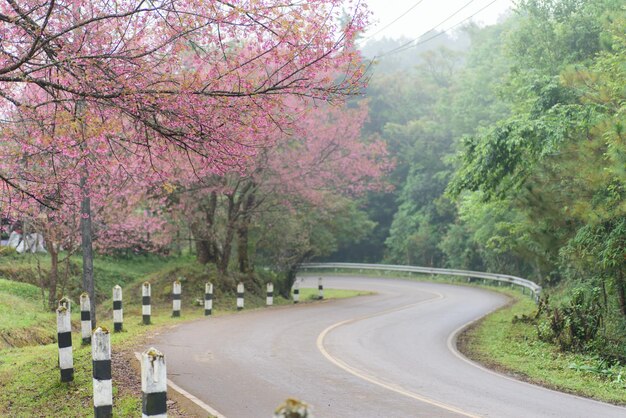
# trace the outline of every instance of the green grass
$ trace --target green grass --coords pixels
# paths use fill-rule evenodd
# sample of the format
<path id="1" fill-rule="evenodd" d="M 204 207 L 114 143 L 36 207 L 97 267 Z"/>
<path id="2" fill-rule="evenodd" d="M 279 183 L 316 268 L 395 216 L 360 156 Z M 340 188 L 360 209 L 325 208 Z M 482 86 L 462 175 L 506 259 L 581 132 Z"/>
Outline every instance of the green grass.
<path id="1" fill-rule="evenodd" d="M 354 290 L 338 289 L 324 288 L 324 299 L 340 299 L 361 296 L 370 295 L 374 292 Z M 300 297 L 302 301 L 317 300 L 319 294 L 318 289 L 312 288 L 300 288 Z"/>
<path id="2" fill-rule="evenodd" d="M 8 280 L 0 279 L 0 348 L 5 348 L 9 346 L 21 346 L 53 342 L 56 332 L 54 318 L 47 312 L 43 310 L 39 288 L 29 284 L 14 282 Z"/>
<path id="3" fill-rule="evenodd" d="M 75 380 L 70 383 L 60 383 L 57 359 L 58 350 L 56 344 L 0 349 L 0 416 L 22 417 L 41 416 L 85 417 L 93 414 L 92 404 L 91 353 L 89 346 L 80 346 L 80 332 L 74 331 L 73 335 Z M 153 305 L 152 326 L 141 325 L 140 305 L 135 294 L 141 284 L 142 279 L 126 287 L 124 295 L 124 332 L 111 334 L 112 353 L 131 353 L 145 342 L 146 334 L 186 321 L 202 317 L 204 313 L 202 306 L 192 306 L 197 292 L 191 292 L 198 284 L 187 278 L 187 294 L 184 286 L 182 318 L 171 318 L 171 303 L 165 293 L 172 291 L 170 278 L 180 272 L 178 266 L 168 266 L 157 273 L 149 274 L 155 296 Z M 117 385 L 114 372 L 114 417 L 136 417 L 141 415 L 141 396 Z M 29 300 L 37 300 L 37 288 L 19 283 L 10 283 L 1 279 L 0 289 L 9 290 L 6 294 L 25 304 L 30 304 Z M 222 294 L 214 314 L 218 317 L 236 310 L 234 294 Z M 346 298 L 370 293 L 361 291 L 325 289 L 325 299 Z M 109 329 L 113 328 L 109 306 L 109 300 L 98 311 L 99 323 Z M 265 304 L 265 298 L 246 294 L 246 309 L 262 308 Z M 40 312 L 50 330 L 55 330 L 54 313 Z M 317 289 L 301 289 L 301 297 L 304 302 L 317 296 Z M 77 331 L 79 323 L 79 313 L 73 304 L 72 321 Z M 288 304 L 293 302 L 275 296 L 275 304 Z M 34 311 L 33 305 L 28 305 L 29 311 Z"/>
<path id="4" fill-rule="evenodd" d="M 94 279 L 98 301 L 105 299 L 110 296 L 111 288 L 117 284 L 124 286 L 137 281 L 148 275 L 161 270 L 168 266 L 190 264 L 190 257 L 163 257 L 151 255 L 131 257 L 121 257 L 99 256 L 94 259 Z M 32 284 L 38 286 L 41 280 L 40 273 L 46 281 L 50 265 L 50 256 L 46 254 L 13 254 L 6 256 L 0 256 L 0 278 L 7 279 L 16 282 Z M 82 256 L 75 255 L 70 258 L 69 269 L 67 263 L 60 263 L 59 268 L 59 278 L 58 291 L 71 298 L 77 300 L 82 291 Z M 65 258 L 64 253 L 59 258 Z"/>
<path id="5" fill-rule="evenodd" d="M 80 332 L 73 332 L 75 381 L 68 383 L 61 383 L 57 360 L 58 349 L 55 344 L 8 349 L 0 351 L 0 416 L 31 417 L 29 416 L 82 417 L 93 415 L 92 394 L 92 377 L 91 350 L 89 346 L 80 346 Z M 153 315 L 153 325 L 147 326 L 141 325 L 141 316 L 125 314 L 124 332 L 111 334 L 111 344 L 113 353 L 132 352 L 135 347 L 140 345 L 145 334 L 158 328 L 180 322 L 182 320 L 171 318 L 167 310 Z M 141 416 L 141 396 L 121 390 L 114 382 L 114 416 L 125 417 Z M 185 319 L 200 317 L 201 311 L 196 312 L 188 311 Z M 108 328 L 113 329 L 110 321 L 102 321 Z"/>
<path id="6" fill-rule="evenodd" d="M 561 353 L 555 345 L 538 340 L 535 326 L 529 323 L 521 322 L 513 323 L 513 316 L 532 315 L 537 306 L 526 298 L 515 298 L 515 303 L 489 315 L 476 326 L 470 329 L 462 338 L 462 350 L 471 358 L 493 368 L 510 372 L 525 380 L 555 389 L 613 403 L 626 405 L 626 367 L 614 365 L 610 368 L 601 360 L 594 356 L 572 353 Z"/>

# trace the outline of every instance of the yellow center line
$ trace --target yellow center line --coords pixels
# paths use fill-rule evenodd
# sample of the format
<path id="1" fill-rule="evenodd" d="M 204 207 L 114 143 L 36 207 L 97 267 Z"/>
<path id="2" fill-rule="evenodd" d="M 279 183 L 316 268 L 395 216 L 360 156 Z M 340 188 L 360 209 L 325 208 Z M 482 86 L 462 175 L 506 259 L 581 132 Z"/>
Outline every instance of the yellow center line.
<path id="1" fill-rule="evenodd" d="M 316 343 L 318 349 L 327 360 L 343 370 L 359 378 L 396 393 L 458 414 L 464 416 L 472 418 L 480 418 L 479 416 L 471 414 L 456 407 L 431 399 L 427 397 L 405 389 L 395 384 L 385 382 L 378 378 L 364 371 L 360 370 L 333 356 L 328 352 L 324 345 L 324 340 L 330 332 L 339 327 L 374 317 L 411 308 L 415 306 L 431 302 L 445 298 L 445 296 L 436 292 L 429 291 L 425 293 L 432 293 L 437 297 L 414 303 L 376 313 L 342 321 L 334 324 L 323 330 L 318 336 Z"/>

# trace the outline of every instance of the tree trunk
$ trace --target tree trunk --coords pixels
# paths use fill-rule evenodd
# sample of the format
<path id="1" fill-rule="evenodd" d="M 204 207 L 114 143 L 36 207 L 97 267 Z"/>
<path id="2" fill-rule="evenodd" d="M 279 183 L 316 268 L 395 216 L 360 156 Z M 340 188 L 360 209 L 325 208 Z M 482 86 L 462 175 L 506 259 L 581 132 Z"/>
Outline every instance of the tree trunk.
<path id="1" fill-rule="evenodd" d="M 616 281 L 616 289 L 621 313 L 626 319 L 626 284 L 624 278 L 623 270 L 619 270 L 617 274 Z"/>
<path id="2" fill-rule="evenodd" d="M 218 266 L 218 270 L 223 274 L 227 271 L 230 260 L 232 249 L 232 243 L 234 238 L 235 226 L 232 222 L 229 221 L 227 227 L 226 233 L 225 235 L 223 248 L 219 258 Z"/>
<path id="3" fill-rule="evenodd" d="M 285 278 L 286 279 L 279 284 L 279 294 L 285 298 L 290 300 L 291 294 L 291 289 L 296 278 L 299 268 L 301 264 L 312 256 L 313 252 L 309 250 L 298 256 L 294 257 L 294 261 L 291 262 L 287 267 L 287 272 Z"/>
<path id="4" fill-rule="evenodd" d="M 211 192 L 208 203 L 200 205 L 200 209 L 203 211 L 205 224 L 201 226 L 197 223 L 192 224 L 192 233 L 195 239 L 196 257 L 197 262 L 204 265 L 211 263 L 218 264 L 218 253 L 215 241 L 215 216 L 217 205 L 217 192 Z"/>
<path id="5" fill-rule="evenodd" d="M 91 317 L 92 327 L 95 327 L 96 321 L 96 316 L 95 309 L 96 303 L 93 270 L 93 257 L 92 234 L 92 228 L 91 211 L 90 198 L 85 187 L 86 182 L 86 178 L 82 177 L 80 183 L 83 196 L 81 204 L 81 235 L 82 241 L 81 245 L 83 261 L 83 275 L 82 280 L 83 290 L 89 294 L 91 305 Z"/>
<path id="6" fill-rule="evenodd" d="M 237 232 L 238 243 L 237 241 L 239 272 L 246 274 L 251 273 L 253 270 L 250 262 L 249 251 L 249 229 L 252 217 L 252 210 L 255 204 L 255 195 L 254 190 L 251 190 L 244 201 L 242 215 Z"/>
<path id="7" fill-rule="evenodd" d="M 237 191 L 236 190 L 231 194 L 227 195 L 228 202 L 226 231 L 225 233 L 224 240 L 221 252 L 219 255 L 219 261 L 217 265 L 219 271 L 223 274 L 227 271 L 230 260 L 237 222 L 240 214 L 241 203 L 241 199 L 237 199 L 236 195 Z"/>
<path id="8" fill-rule="evenodd" d="M 201 264 L 205 265 L 214 260 L 211 254 L 211 244 L 208 240 L 197 237 L 196 236 L 195 240 L 196 255 L 196 261 Z"/>
<path id="9" fill-rule="evenodd" d="M 57 303 L 57 294 L 58 272 L 58 249 L 54 243 L 49 243 L 48 247 L 48 251 L 51 259 L 50 270 L 48 278 L 48 308 L 51 310 L 55 310 Z"/>
<path id="10" fill-rule="evenodd" d="M 239 227 L 237 233 L 238 264 L 240 272 L 246 274 L 251 272 L 248 250 L 249 242 L 249 229 L 248 224 L 242 223 Z"/>

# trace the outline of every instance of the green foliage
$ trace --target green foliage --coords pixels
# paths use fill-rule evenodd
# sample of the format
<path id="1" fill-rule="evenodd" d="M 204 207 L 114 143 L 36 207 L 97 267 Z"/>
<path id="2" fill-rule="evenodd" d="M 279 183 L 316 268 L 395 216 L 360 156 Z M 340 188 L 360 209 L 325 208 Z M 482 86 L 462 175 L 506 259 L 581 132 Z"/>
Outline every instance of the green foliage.
<path id="1" fill-rule="evenodd" d="M 516 375 L 521 375 L 531 382 L 572 393 L 622 405 L 626 404 L 626 384 L 623 379 L 626 374 L 626 366 L 617 364 L 611 360 L 604 359 L 595 354 L 563 352 L 554 344 L 537 339 L 537 330 L 533 319 L 537 314 L 537 307 L 530 299 L 522 298 L 510 306 L 490 315 L 465 334 L 461 340 L 463 352 L 471 358 L 482 363 Z M 521 318 L 525 317 L 531 319 L 526 321 L 512 321 L 516 317 Z"/>
<path id="2" fill-rule="evenodd" d="M 386 262 L 442 266 L 510 273 L 537 281 L 546 287 L 577 288 L 543 313 L 541 337 L 565 349 L 594 353 L 609 358 L 622 358 L 626 341 L 626 89 L 626 11 L 621 0 L 521 0 L 515 14 L 500 24 L 485 28 L 470 26 L 463 30 L 472 42 L 469 48 L 460 51 L 443 49 L 426 52 L 412 70 L 405 67 L 395 75 L 387 66 L 384 75 L 374 78 L 368 92 L 372 101 L 371 130 L 379 133 L 399 161 L 391 180 L 397 190 L 375 209 L 386 208 L 384 225 L 389 225 L 389 234 L 385 239 Z"/>
<path id="3" fill-rule="evenodd" d="M 538 324 L 538 335 L 541 340 L 557 344 L 562 351 L 584 351 L 589 348 L 601 331 L 603 322 L 603 313 L 600 306 L 600 289 L 594 288 L 589 291 L 583 288 L 574 288 L 568 302 L 556 307 L 550 306 L 547 298 L 540 301 L 542 314 L 546 318 Z"/>

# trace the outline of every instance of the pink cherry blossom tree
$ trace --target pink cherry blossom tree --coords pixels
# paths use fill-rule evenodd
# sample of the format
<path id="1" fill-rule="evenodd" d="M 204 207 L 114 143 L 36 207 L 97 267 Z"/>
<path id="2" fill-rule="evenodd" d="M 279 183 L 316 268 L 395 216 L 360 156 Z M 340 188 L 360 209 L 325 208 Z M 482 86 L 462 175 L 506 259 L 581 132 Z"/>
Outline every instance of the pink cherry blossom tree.
<path id="1" fill-rule="evenodd" d="M 45 207 L 58 210 L 66 204 L 69 191 L 80 197 L 84 285 L 93 297 L 92 235 L 92 209 L 97 191 L 95 177 L 113 179 L 121 167 L 166 181 L 173 172 L 167 162 L 187 157 L 197 178 L 243 168 L 273 133 L 293 123 L 285 99 L 296 97 L 333 101 L 358 90 L 364 71 L 352 43 L 367 20 L 367 11 L 358 1 L 316 0 L 295 3 L 278 0 L 189 1 L 27 0 L 8 0 L 0 4 L 0 114 L 6 120 L 0 133 L 2 159 L 0 163 L 0 206 L 14 208 L 31 199 Z M 36 134 L 26 137 L 20 133 L 25 123 L 39 128 L 25 130 Z"/>
<path id="2" fill-rule="evenodd" d="M 230 265 L 232 254 L 236 252 L 238 269 L 241 273 L 250 273 L 253 268 L 248 248 L 255 246 L 250 241 L 250 228 L 254 221 L 262 220 L 265 213 L 272 212 L 274 218 L 277 212 L 287 213 L 302 211 L 331 212 L 339 207 L 337 201 L 358 196 L 366 191 L 385 187 L 384 174 L 391 168 L 384 144 L 372 138 L 361 138 L 361 128 L 367 116 L 367 105 L 361 104 L 357 106 L 318 106 L 303 113 L 291 132 L 282 132 L 276 146 L 266 149 L 259 153 L 247 171 L 208 177 L 187 186 L 182 185 L 176 194 L 180 197 L 182 211 L 194 234 L 198 261 L 205 264 L 214 263 L 220 272 L 225 273 Z"/>

